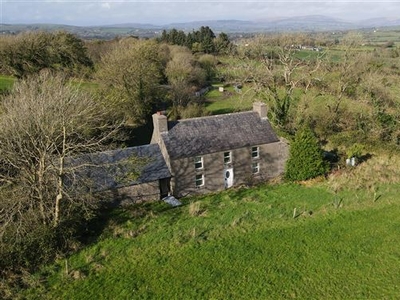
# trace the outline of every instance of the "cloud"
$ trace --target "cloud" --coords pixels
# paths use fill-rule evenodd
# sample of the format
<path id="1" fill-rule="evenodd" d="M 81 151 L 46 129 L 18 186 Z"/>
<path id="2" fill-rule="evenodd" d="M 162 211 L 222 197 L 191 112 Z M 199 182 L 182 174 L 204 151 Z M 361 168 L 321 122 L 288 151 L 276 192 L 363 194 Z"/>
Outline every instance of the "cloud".
<path id="1" fill-rule="evenodd" d="M 102 3 L 101 6 L 102 8 L 107 9 L 111 9 L 111 7 L 110 3 L 106 2 L 107 3 Z"/>

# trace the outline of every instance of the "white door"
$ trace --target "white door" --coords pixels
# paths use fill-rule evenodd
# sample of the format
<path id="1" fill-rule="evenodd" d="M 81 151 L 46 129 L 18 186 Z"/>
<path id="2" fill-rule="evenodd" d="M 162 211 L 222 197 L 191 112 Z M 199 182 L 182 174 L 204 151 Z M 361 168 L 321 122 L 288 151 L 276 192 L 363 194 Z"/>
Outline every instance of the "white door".
<path id="1" fill-rule="evenodd" d="M 228 188 L 232 186 L 233 184 L 234 173 L 233 172 L 233 168 L 227 168 L 229 169 L 225 169 L 224 173 L 225 183 L 225 188 Z"/>

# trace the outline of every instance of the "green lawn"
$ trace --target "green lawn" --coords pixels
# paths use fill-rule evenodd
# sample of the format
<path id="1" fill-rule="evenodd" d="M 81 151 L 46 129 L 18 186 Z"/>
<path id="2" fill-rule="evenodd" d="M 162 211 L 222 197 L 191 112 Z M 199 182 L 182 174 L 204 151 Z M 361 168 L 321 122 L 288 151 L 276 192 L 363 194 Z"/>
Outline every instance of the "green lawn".
<path id="1" fill-rule="evenodd" d="M 250 189 L 243 188 L 201 197 L 184 199 L 184 205 L 174 209 L 161 202 L 134 207 L 129 210 L 115 210 L 98 242 L 70 257 L 44 269 L 35 279 L 45 283 L 23 295 L 28 298 L 67 299 L 286 299 L 290 298 L 309 299 L 394 299 L 400 297 L 400 292 L 397 287 L 400 267 L 400 201 L 397 195 L 398 185 L 381 185 L 378 200 L 374 202 L 370 194 L 362 190 L 343 190 L 335 196 L 323 183 L 310 186 L 287 184 L 262 186 Z"/>
<path id="2" fill-rule="evenodd" d="M 224 92 L 219 92 L 218 87 L 223 85 L 213 85 L 213 89 L 208 92 L 205 96 L 206 98 L 206 108 L 214 114 L 221 114 L 247 110 L 251 110 L 254 95 L 254 91 L 249 87 L 245 86 L 239 91 L 235 91 L 234 87 L 230 86 L 224 88 Z"/>

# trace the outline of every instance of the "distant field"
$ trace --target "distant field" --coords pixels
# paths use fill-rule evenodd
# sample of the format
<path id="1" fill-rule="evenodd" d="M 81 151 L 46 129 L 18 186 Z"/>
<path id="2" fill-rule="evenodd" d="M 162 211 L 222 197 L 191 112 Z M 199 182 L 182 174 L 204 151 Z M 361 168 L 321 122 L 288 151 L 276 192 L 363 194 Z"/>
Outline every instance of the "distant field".
<path id="1" fill-rule="evenodd" d="M 25 298 L 60 299 L 285 299 L 291 298 L 308 299 L 394 299 L 400 297 L 397 285 L 400 271 L 400 202 L 398 195 L 399 183 L 384 183 L 380 172 L 386 172 L 390 178 L 398 178 L 382 160 L 375 158 L 354 170 L 347 170 L 336 179 L 299 185 L 293 184 L 265 185 L 253 188 L 241 188 L 201 197 L 183 199 L 183 206 L 174 209 L 162 202 L 158 202 L 115 211 L 101 222 L 107 226 L 95 243 L 74 255 L 42 270 L 32 281 L 40 283 L 46 277 L 46 283 L 24 294 Z M 370 174 L 372 168 L 377 175 L 374 182 L 364 182 L 363 173 Z M 374 190 L 363 188 L 363 184 L 376 185 Z M 334 182 L 338 185 L 331 189 Z"/>
<path id="2" fill-rule="evenodd" d="M 364 35 L 365 37 L 366 43 L 372 44 L 383 45 L 389 42 L 394 42 L 396 46 L 400 45 L 400 30 L 382 30 L 376 29 L 378 30 L 373 30 L 369 32 Z"/>

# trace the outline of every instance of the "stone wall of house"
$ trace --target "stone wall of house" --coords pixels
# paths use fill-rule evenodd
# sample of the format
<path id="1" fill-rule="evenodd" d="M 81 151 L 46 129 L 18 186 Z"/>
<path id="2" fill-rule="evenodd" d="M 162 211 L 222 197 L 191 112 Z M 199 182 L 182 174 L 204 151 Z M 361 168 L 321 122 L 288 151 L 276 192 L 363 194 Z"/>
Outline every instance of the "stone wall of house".
<path id="1" fill-rule="evenodd" d="M 110 199 L 114 199 L 115 205 L 120 206 L 124 206 L 129 205 L 146 201 L 154 201 L 160 199 L 160 193 L 159 180 L 148 183 L 145 183 L 124 187 L 107 191 L 101 194 L 103 199 L 109 198 Z"/>
<path id="2" fill-rule="evenodd" d="M 288 147 L 286 143 L 282 141 L 280 142 L 261 145 L 253 145 L 259 147 L 259 158 L 252 158 L 252 146 L 231 150 L 232 162 L 227 164 L 224 163 L 224 152 L 220 152 L 203 155 L 203 168 L 199 170 L 195 169 L 194 161 L 193 157 L 174 160 L 170 162 L 173 177 L 171 181 L 171 189 L 173 194 L 178 197 L 196 194 L 200 194 L 218 191 L 225 189 L 225 170 L 233 167 L 234 179 L 233 185 L 235 186 L 257 181 L 265 181 L 283 174 L 284 167 L 288 154 Z M 196 187 L 195 180 L 197 174 L 204 174 L 204 185 L 200 187 Z M 259 162 L 259 174 L 252 174 L 252 163 Z"/>

